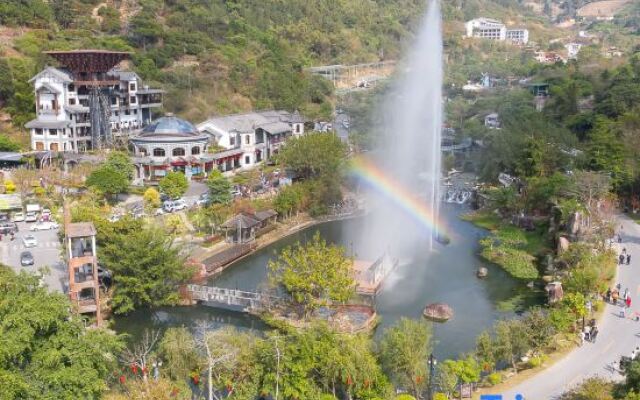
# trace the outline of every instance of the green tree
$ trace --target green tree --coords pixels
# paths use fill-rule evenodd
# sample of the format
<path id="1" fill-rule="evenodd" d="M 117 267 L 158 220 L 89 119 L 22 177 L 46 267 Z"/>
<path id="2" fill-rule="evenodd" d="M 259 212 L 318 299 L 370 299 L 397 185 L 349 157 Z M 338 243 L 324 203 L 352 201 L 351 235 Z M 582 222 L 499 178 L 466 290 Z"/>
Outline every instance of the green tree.
<path id="1" fill-rule="evenodd" d="M 409 388 L 415 396 L 419 396 L 427 381 L 426 377 L 427 360 L 432 350 L 432 330 L 430 325 L 424 321 L 402 318 L 393 326 L 385 329 L 380 345 L 380 355 L 383 368 L 395 382 L 399 386 Z"/>
<path id="2" fill-rule="evenodd" d="M 180 254 L 180 248 L 172 242 L 171 238 L 155 228 L 143 228 L 137 222 L 132 221 L 118 227 L 101 246 L 100 257 L 105 266 L 113 272 L 114 290 L 112 300 L 113 311 L 117 314 L 124 314 L 141 307 L 168 305 L 176 304 L 179 299 L 178 286 L 192 276 L 192 271 L 185 266 L 184 260 Z"/>
<path id="3" fill-rule="evenodd" d="M 188 182 L 185 175 L 180 172 L 174 172 L 172 171 L 160 180 L 159 185 L 161 192 L 169 196 L 170 198 L 175 199 L 179 198 L 185 194 L 188 188 Z"/>
<path id="4" fill-rule="evenodd" d="M 0 134 L 0 151 L 11 152 L 15 152 L 20 150 L 20 145 L 11 140 L 10 138 L 4 135 Z"/>
<path id="5" fill-rule="evenodd" d="M 546 312 L 539 307 L 535 307 L 529 310 L 523 319 L 523 323 L 526 329 L 526 336 L 529 341 L 529 346 L 535 351 L 541 351 L 548 345 L 549 345 L 553 337 L 556 332 Z"/>
<path id="6" fill-rule="evenodd" d="M 628 177 L 628 173 L 625 167 L 625 150 L 624 145 L 616 136 L 614 129 L 614 124 L 610 121 L 603 117 L 598 117 L 592 130 L 589 134 L 589 143 L 587 151 L 587 167 L 594 171 L 602 171 L 611 174 L 614 186 L 623 183 Z"/>
<path id="7" fill-rule="evenodd" d="M 573 324 L 575 327 L 576 321 L 586 316 L 587 311 L 586 306 L 586 300 L 584 294 L 577 292 L 579 293 L 569 293 L 564 296 L 562 303 L 567 309 L 573 317 Z"/>
<path id="8" fill-rule="evenodd" d="M 209 190 L 209 201 L 214 204 L 226 204 L 230 203 L 232 199 L 231 192 L 231 184 L 227 178 L 223 176 L 221 172 L 216 169 L 210 172 L 206 183 Z"/>
<path id="9" fill-rule="evenodd" d="M 279 154 L 279 159 L 286 167 L 291 169 L 299 176 L 306 179 L 322 177 L 327 177 L 340 178 L 341 168 L 343 166 L 346 155 L 347 148 L 337 135 L 314 132 L 288 141 Z"/>
<path id="10" fill-rule="evenodd" d="M 282 250 L 277 259 L 269 261 L 270 278 L 275 283 L 282 286 L 291 296 L 294 304 L 300 306 L 306 317 L 320 305 L 334 302 L 343 303 L 352 297 L 355 292 L 355 285 L 352 275 L 352 260 L 346 256 L 344 247 L 330 245 L 316 232 L 311 240 L 304 245 L 299 242 L 292 247 L 288 247 Z"/>
<path id="11" fill-rule="evenodd" d="M 476 339 L 476 346 L 475 353 L 478 360 L 482 369 L 486 372 L 490 372 L 494 370 L 496 361 L 495 354 L 494 343 L 489 332 L 483 331 Z"/>
<path id="12" fill-rule="evenodd" d="M 124 173 L 110 165 L 105 164 L 94 170 L 88 177 L 86 182 L 87 186 L 93 187 L 106 196 L 112 196 L 126 191 L 129 185 L 129 181 Z"/>
<path id="13" fill-rule="evenodd" d="M 179 381 L 188 379 L 192 371 L 197 370 L 200 362 L 200 357 L 197 352 L 195 340 L 189 330 L 184 327 L 177 328 L 169 328 L 164 334 L 162 339 L 159 344 L 158 354 L 164 362 L 163 368 L 172 380 Z"/>
<path id="14" fill-rule="evenodd" d="M 71 305 L 67 297 L 60 293 L 50 293 L 46 287 L 40 287 L 37 277 L 27 273 L 15 274 L 10 268 L 0 265 L 0 334 L 2 338 L 0 348 L 0 383 L 2 399 L 63 399 L 98 398 L 107 388 L 107 380 L 116 365 L 116 355 L 122 347 L 121 338 L 102 329 L 85 329 L 82 318 L 70 314 Z"/>
<path id="15" fill-rule="evenodd" d="M 275 209 L 281 217 L 287 218 L 291 217 L 293 213 L 301 210 L 304 200 L 303 185 L 289 185 L 280 190 L 273 202 L 273 205 Z"/>
<path id="16" fill-rule="evenodd" d="M 613 391 L 614 387 L 613 383 L 597 377 L 592 377 L 587 379 L 574 388 L 562 394 L 559 400 L 614 400 Z"/>
<path id="17" fill-rule="evenodd" d="M 104 164 L 112 167 L 116 170 L 121 172 L 127 179 L 129 181 L 133 180 L 135 173 L 135 168 L 128 154 L 124 152 L 120 151 L 111 151 L 108 156 Z"/>
<path id="18" fill-rule="evenodd" d="M 509 364 L 517 374 L 517 362 L 529 349 L 529 339 L 527 335 L 527 331 L 522 321 L 516 320 L 507 320 L 498 322 L 495 326 L 495 349 L 496 359 Z"/>

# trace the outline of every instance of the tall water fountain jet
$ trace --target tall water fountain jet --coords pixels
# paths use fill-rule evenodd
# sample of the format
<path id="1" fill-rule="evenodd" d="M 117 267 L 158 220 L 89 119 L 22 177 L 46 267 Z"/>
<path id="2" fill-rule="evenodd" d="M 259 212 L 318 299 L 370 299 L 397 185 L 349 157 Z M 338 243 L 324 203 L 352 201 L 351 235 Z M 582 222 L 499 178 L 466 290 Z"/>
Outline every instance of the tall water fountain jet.
<path id="1" fill-rule="evenodd" d="M 381 110 L 384 120 L 384 133 L 378 149 L 365 166 L 361 167 L 369 177 L 371 188 L 369 200 L 372 209 L 371 223 L 363 242 L 368 244 L 363 250 L 372 255 L 388 249 L 399 257 L 412 257 L 416 251 L 424 252 L 432 249 L 434 240 L 440 233 L 438 223 L 440 193 L 441 163 L 442 90 L 443 78 L 443 52 L 440 8 L 437 0 L 432 0 L 399 76 L 398 82 L 390 92 Z M 366 173 L 374 169 L 377 173 Z"/>

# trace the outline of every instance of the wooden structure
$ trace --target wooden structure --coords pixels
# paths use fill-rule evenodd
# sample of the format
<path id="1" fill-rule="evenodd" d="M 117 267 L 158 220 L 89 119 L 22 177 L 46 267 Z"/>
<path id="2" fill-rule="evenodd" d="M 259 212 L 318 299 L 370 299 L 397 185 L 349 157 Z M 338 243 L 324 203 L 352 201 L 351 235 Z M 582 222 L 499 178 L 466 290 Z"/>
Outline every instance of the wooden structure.
<path id="1" fill-rule="evenodd" d="M 248 254 L 256 249 L 257 245 L 254 241 L 250 243 L 237 244 L 204 260 L 203 263 L 206 275 L 209 276 L 215 275 L 223 271 L 225 267 L 234 261 Z"/>
<path id="2" fill-rule="evenodd" d="M 91 222 L 70 223 L 67 210 L 65 217 L 65 242 L 68 259 L 69 297 L 73 305 L 77 307 L 78 312 L 82 314 L 89 314 L 95 316 L 98 327 L 102 322 L 101 318 L 98 274 L 96 248 L 96 231 L 94 226 Z"/>
<path id="3" fill-rule="evenodd" d="M 225 231 L 225 241 L 232 243 L 243 244 L 252 242 L 260 232 L 259 231 L 263 230 L 276 222 L 277 216 L 277 212 L 271 209 L 260 211 L 253 213 L 241 213 L 236 215 L 228 220 L 221 226 Z"/>
<path id="4" fill-rule="evenodd" d="M 191 284 L 187 286 L 187 292 L 191 300 L 195 301 L 202 302 L 206 305 L 218 308 L 237 310 L 245 312 L 254 312 L 267 307 L 281 300 L 280 298 L 260 293 L 217 287 Z"/>
<path id="5" fill-rule="evenodd" d="M 356 282 L 356 293 L 363 295 L 374 295 L 378 292 L 387 276 L 398 266 L 398 260 L 390 258 L 386 253 L 374 262 L 359 260 L 355 260 L 353 266 L 354 278 Z"/>

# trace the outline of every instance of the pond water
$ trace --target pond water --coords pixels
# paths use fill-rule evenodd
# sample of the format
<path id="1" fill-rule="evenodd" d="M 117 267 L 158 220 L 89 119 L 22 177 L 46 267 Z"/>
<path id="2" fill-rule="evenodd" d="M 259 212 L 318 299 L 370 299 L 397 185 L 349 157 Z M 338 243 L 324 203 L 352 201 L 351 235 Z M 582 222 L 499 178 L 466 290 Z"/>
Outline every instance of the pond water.
<path id="1" fill-rule="evenodd" d="M 541 294 L 528 289 L 524 284 L 511 278 L 498 267 L 484 262 L 477 257 L 478 241 L 486 232 L 459 218 L 460 214 L 468 211 L 464 206 L 443 204 L 440 215 L 447 225 L 452 237 L 449 245 L 437 245 L 434 252 L 425 252 L 411 260 L 402 260 L 394 273 L 384 284 L 376 299 L 376 309 L 381 321 L 375 332 L 376 337 L 401 317 L 422 318 L 422 310 L 426 304 L 437 302 L 449 304 L 454 309 L 454 317 L 446 323 L 434 324 L 435 340 L 435 355 L 440 358 L 453 357 L 473 349 L 476 336 L 485 329 L 490 328 L 497 319 L 512 317 L 516 312 L 542 300 Z M 365 225 L 361 219 L 329 222 L 305 229 L 260 250 L 229 267 L 224 273 L 209 281 L 210 285 L 247 290 L 255 290 L 267 280 L 267 263 L 279 250 L 296 242 L 309 240 L 317 230 L 328 241 L 345 246 L 347 252 L 358 258 L 358 243 L 353 243 L 353 238 L 363 237 Z M 265 330 L 266 326 L 258 318 L 238 312 L 214 309 L 206 306 L 193 306 L 141 310 L 115 320 L 115 329 L 120 332 L 128 333 L 135 337 L 146 329 L 179 326 L 193 327 L 199 320 L 207 320 L 217 325 L 231 324 L 243 329 Z M 486 266 L 489 271 L 488 277 L 481 280 L 475 274 L 479 266 Z"/>

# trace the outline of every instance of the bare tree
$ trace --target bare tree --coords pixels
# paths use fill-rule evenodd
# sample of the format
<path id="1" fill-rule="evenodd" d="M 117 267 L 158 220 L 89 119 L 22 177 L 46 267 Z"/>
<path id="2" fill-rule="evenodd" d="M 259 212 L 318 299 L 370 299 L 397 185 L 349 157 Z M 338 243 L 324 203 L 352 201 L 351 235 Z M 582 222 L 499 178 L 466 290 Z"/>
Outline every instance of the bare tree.
<path id="1" fill-rule="evenodd" d="M 120 357 L 120 361 L 125 364 L 140 369 L 144 380 L 146 383 L 148 379 L 148 366 L 150 362 L 150 356 L 159 341 L 161 334 L 159 330 L 150 331 L 146 330 L 142 339 L 142 340 L 131 348 L 126 348 Z"/>
<path id="2" fill-rule="evenodd" d="M 208 397 L 209 400 L 215 399 L 220 400 L 220 398 L 213 388 L 213 379 L 215 373 L 217 378 L 221 378 L 218 369 L 229 363 L 233 363 L 237 350 L 226 341 L 223 337 L 228 333 L 221 329 L 213 330 L 208 322 L 200 322 L 197 327 L 197 339 L 198 347 L 204 352 L 207 369 L 207 375 Z"/>
<path id="3" fill-rule="evenodd" d="M 24 206 L 27 196 L 32 189 L 33 184 L 36 179 L 37 171 L 24 168 L 19 168 L 11 172 L 11 179 L 16 185 L 20 194 L 22 205 Z"/>

